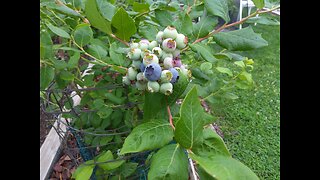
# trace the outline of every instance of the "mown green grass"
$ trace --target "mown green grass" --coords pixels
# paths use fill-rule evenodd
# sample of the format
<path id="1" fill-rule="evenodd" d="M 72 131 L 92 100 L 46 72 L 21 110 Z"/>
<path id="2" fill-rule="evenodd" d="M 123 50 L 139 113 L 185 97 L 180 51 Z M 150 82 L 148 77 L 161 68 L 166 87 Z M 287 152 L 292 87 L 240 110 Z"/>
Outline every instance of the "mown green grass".
<path id="1" fill-rule="evenodd" d="M 254 65 L 255 69 L 252 73 L 253 78 L 257 86 L 250 90 L 240 90 L 235 93 L 240 97 L 224 108 L 222 114 L 223 118 L 217 122 L 224 134 L 224 139 L 233 157 L 241 161 L 254 171 L 261 179 L 275 180 L 280 178 L 280 26 L 274 26 L 258 25 L 253 27 L 254 31 L 258 33 L 262 33 L 262 37 L 269 42 L 269 46 L 252 51 L 246 52 L 242 54 L 253 59 L 255 63 Z"/>

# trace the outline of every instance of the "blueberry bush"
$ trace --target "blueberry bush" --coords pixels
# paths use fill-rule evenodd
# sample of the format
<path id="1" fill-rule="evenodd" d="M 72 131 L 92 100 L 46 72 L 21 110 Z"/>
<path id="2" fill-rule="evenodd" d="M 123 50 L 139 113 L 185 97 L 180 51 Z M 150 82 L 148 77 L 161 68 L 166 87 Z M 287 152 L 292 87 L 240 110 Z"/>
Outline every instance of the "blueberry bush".
<path id="1" fill-rule="evenodd" d="M 94 157 L 88 159 L 76 169 L 72 175 L 73 179 L 137 179 L 142 166 L 145 167 L 148 179 L 186 179 L 196 175 L 201 179 L 258 179 L 254 172 L 237 160 L 233 158 L 221 137 L 210 126 L 216 119 L 215 115 L 204 110 L 203 101 L 213 107 L 221 105 L 231 99 L 237 99 L 237 95 L 232 92 L 236 89 L 249 89 L 255 84 L 250 72 L 254 69 L 254 60 L 237 54 L 240 51 L 245 51 L 267 46 L 267 42 L 249 26 L 239 30 L 230 30 L 243 22 L 279 25 L 276 20 L 256 15 L 269 12 L 281 6 L 274 7 L 269 10 L 263 10 L 265 0 L 254 0 L 257 10 L 240 21 L 230 22 L 228 0 L 174 0 L 170 1 L 134 0 L 40 0 L 40 97 L 51 103 L 46 104 L 51 109 L 62 110 L 61 103 L 69 113 L 62 113 L 63 117 L 71 119 L 69 128 L 80 132 L 86 146 L 99 148 Z M 142 153 L 146 156 L 142 161 L 134 161 L 132 157 Z M 75 103 L 71 97 L 75 95 L 81 97 L 80 103 Z"/>

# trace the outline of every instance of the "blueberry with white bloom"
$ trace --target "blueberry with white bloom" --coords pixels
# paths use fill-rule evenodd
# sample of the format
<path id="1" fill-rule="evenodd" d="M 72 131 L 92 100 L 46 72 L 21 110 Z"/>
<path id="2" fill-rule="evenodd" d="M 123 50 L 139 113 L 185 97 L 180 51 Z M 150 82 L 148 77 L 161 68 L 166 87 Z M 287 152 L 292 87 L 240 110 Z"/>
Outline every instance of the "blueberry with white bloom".
<path id="1" fill-rule="evenodd" d="M 173 58 L 180 57 L 180 50 L 178 49 L 176 49 L 172 52 Z"/>
<path id="2" fill-rule="evenodd" d="M 162 49 L 167 52 L 173 52 L 176 48 L 176 43 L 172 38 L 169 38 L 165 39 L 162 43 Z"/>
<path id="3" fill-rule="evenodd" d="M 137 89 L 140 90 L 145 90 L 147 87 L 147 83 L 146 82 L 142 82 L 136 81 L 136 83 L 135 84 Z"/>
<path id="4" fill-rule="evenodd" d="M 129 80 L 135 80 L 137 75 L 137 72 L 133 67 L 129 67 L 131 68 L 128 68 L 128 76 Z"/>
<path id="5" fill-rule="evenodd" d="M 175 39 L 177 37 L 178 33 L 175 27 L 171 26 L 167 26 L 164 30 L 163 32 L 163 36 L 164 40 L 166 38 L 170 38 Z"/>
<path id="6" fill-rule="evenodd" d="M 152 50 L 153 48 L 158 46 L 158 45 L 157 41 L 154 41 L 150 42 L 150 43 L 148 47 L 149 50 Z"/>
<path id="7" fill-rule="evenodd" d="M 165 69 L 168 69 L 173 67 L 173 59 L 170 57 L 166 57 L 163 62 L 163 65 Z"/>
<path id="8" fill-rule="evenodd" d="M 127 55 L 127 57 L 130 57 L 128 58 L 132 60 L 136 60 L 140 59 L 141 54 L 141 50 L 137 48 L 131 48 Z"/>
<path id="9" fill-rule="evenodd" d="M 174 75 L 170 72 L 172 71 L 167 70 L 163 70 L 161 73 L 161 78 L 160 76 L 161 83 L 165 83 L 170 82 L 173 76 Z"/>
<path id="10" fill-rule="evenodd" d="M 147 65 L 144 72 L 144 76 L 150 81 L 157 81 L 161 76 L 161 72 L 162 70 L 159 64 L 155 63 L 150 63 L 152 64 Z"/>
<path id="11" fill-rule="evenodd" d="M 139 47 L 139 43 L 131 43 L 130 46 L 130 48 L 138 48 Z"/>
<path id="12" fill-rule="evenodd" d="M 166 59 L 165 58 L 169 57 L 173 58 L 173 57 L 172 53 L 167 53 L 169 52 L 162 51 L 161 61 L 162 60 Z"/>
<path id="13" fill-rule="evenodd" d="M 169 70 L 173 75 L 173 76 L 170 82 L 174 84 L 175 83 L 178 81 L 179 77 L 179 72 L 174 68 L 170 68 Z"/>
<path id="14" fill-rule="evenodd" d="M 140 65 L 143 63 L 139 60 L 135 60 L 131 62 L 133 63 L 130 65 L 136 69 L 140 69 Z"/>
<path id="15" fill-rule="evenodd" d="M 160 88 L 160 86 L 158 82 L 156 81 L 148 81 L 147 86 L 147 90 L 152 93 L 157 92 L 159 92 Z"/>
<path id="16" fill-rule="evenodd" d="M 151 51 L 147 49 L 143 49 L 145 50 L 141 50 L 141 58 L 144 58 L 145 55 L 151 53 Z"/>
<path id="17" fill-rule="evenodd" d="M 141 50 L 148 49 L 148 47 L 150 43 L 148 40 L 144 39 L 142 39 L 139 43 L 139 47 Z"/>
<path id="18" fill-rule="evenodd" d="M 169 82 L 161 84 L 160 88 L 160 92 L 166 95 L 168 95 L 172 94 L 173 90 L 173 85 Z"/>
<path id="19" fill-rule="evenodd" d="M 177 45 L 177 48 L 180 49 L 184 48 L 187 44 L 188 42 L 188 38 L 186 37 L 182 34 L 178 34 L 175 40 Z"/>
<path id="20" fill-rule="evenodd" d="M 159 63 L 159 60 L 157 56 L 153 54 L 149 54 L 149 53 L 145 55 L 143 59 L 143 64 L 146 65 L 153 63 Z"/>
<path id="21" fill-rule="evenodd" d="M 123 84 L 130 85 L 131 83 L 128 77 L 129 76 L 123 76 L 122 79 Z"/>
<path id="22" fill-rule="evenodd" d="M 160 58 L 162 55 L 162 49 L 159 47 L 154 47 L 151 52 L 153 53 L 151 54 L 154 54 Z"/>
<path id="23" fill-rule="evenodd" d="M 147 82 L 147 80 L 144 75 L 143 72 L 139 72 L 141 73 L 138 73 L 136 77 L 137 81 L 142 82 L 140 83 Z"/>
<path id="24" fill-rule="evenodd" d="M 162 43 L 163 39 L 163 31 L 159 31 L 156 36 L 156 40 L 159 44 Z"/>

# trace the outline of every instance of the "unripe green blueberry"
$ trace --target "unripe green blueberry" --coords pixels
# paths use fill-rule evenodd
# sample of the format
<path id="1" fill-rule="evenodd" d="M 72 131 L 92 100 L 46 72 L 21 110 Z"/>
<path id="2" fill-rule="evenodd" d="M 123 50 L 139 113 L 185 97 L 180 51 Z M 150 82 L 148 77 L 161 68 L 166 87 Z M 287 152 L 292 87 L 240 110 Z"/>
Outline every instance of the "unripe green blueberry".
<path id="1" fill-rule="evenodd" d="M 139 47 L 139 43 L 131 43 L 130 46 L 130 48 L 138 48 Z"/>
<path id="2" fill-rule="evenodd" d="M 123 84 L 130 85 L 131 83 L 128 77 L 128 75 L 124 76 L 123 75 L 122 80 Z"/>
<path id="3" fill-rule="evenodd" d="M 148 40 L 144 39 L 139 42 L 139 47 L 141 50 L 148 49 L 148 47 L 150 43 Z"/>
<path id="4" fill-rule="evenodd" d="M 190 70 L 186 68 L 188 67 L 185 65 L 181 65 L 180 69 L 183 74 L 189 78 L 193 77 L 192 76 L 192 74 Z"/>
<path id="5" fill-rule="evenodd" d="M 175 27 L 171 26 L 167 26 L 164 30 L 163 32 L 163 36 L 164 40 L 166 38 L 170 38 L 175 39 L 177 37 L 178 33 Z"/>
<path id="6" fill-rule="evenodd" d="M 153 63 L 157 63 L 158 65 L 159 61 L 159 60 L 157 56 L 153 54 L 146 54 L 143 59 L 143 64 L 146 65 Z"/>
<path id="7" fill-rule="evenodd" d="M 158 56 L 159 59 L 162 55 L 162 49 L 159 47 L 154 47 L 152 50 L 152 54 L 156 54 L 154 55 Z"/>
<path id="8" fill-rule="evenodd" d="M 173 59 L 170 57 L 166 57 L 163 62 L 163 65 L 165 69 L 169 69 L 173 67 Z"/>
<path id="9" fill-rule="evenodd" d="M 128 68 L 128 76 L 129 80 L 135 80 L 137 75 L 137 72 L 133 67 L 129 67 L 131 68 Z"/>
<path id="10" fill-rule="evenodd" d="M 146 82 L 142 82 L 136 81 L 136 83 L 135 84 L 137 89 L 140 90 L 145 90 L 147 87 L 147 83 Z"/>
<path id="11" fill-rule="evenodd" d="M 142 62 L 139 60 L 135 60 L 131 62 L 133 63 L 130 65 L 136 69 L 140 69 L 140 66 Z"/>
<path id="12" fill-rule="evenodd" d="M 136 60 L 140 59 L 141 54 L 141 50 L 137 48 L 131 48 L 127 55 L 127 57 L 128 57 L 132 60 Z"/>
<path id="13" fill-rule="evenodd" d="M 163 39 L 163 31 L 159 31 L 156 36 L 156 40 L 159 44 L 162 43 Z"/>
<path id="14" fill-rule="evenodd" d="M 136 77 L 137 81 L 142 82 L 146 82 L 147 80 L 144 75 L 143 72 L 139 72 L 141 73 L 138 73 Z"/>
<path id="15" fill-rule="evenodd" d="M 167 83 L 165 83 L 161 84 L 160 88 L 160 92 L 166 95 L 168 95 L 172 94 L 173 90 L 173 85 L 169 82 Z"/>
<path id="16" fill-rule="evenodd" d="M 169 52 L 162 51 L 161 61 L 162 60 L 163 60 L 168 57 L 173 58 L 173 57 L 172 53 L 167 53 Z"/>
<path id="17" fill-rule="evenodd" d="M 162 49 L 167 52 L 171 52 L 175 51 L 176 47 L 176 43 L 172 38 L 169 38 L 165 39 L 162 43 Z"/>
<path id="18" fill-rule="evenodd" d="M 180 50 L 178 49 L 176 49 L 172 52 L 173 58 L 180 57 Z"/>
<path id="19" fill-rule="evenodd" d="M 161 78 L 160 76 L 161 83 L 165 83 L 170 82 L 173 76 L 173 74 L 168 70 L 163 70 L 161 73 Z"/>
<path id="20" fill-rule="evenodd" d="M 144 58 L 145 55 L 149 53 L 151 53 L 151 51 L 146 49 L 142 50 L 141 51 L 141 58 Z"/>
<path id="21" fill-rule="evenodd" d="M 152 43 L 151 41 L 148 47 L 149 50 L 152 50 L 153 48 L 158 46 L 158 43 L 156 41 L 152 41 Z"/>
<path id="22" fill-rule="evenodd" d="M 178 34 L 175 40 L 176 42 L 177 48 L 180 49 L 184 48 L 187 44 L 188 42 L 188 38 L 186 37 L 182 34 Z"/>
<path id="23" fill-rule="evenodd" d="M 147 86 L 147 90 L 152 93 L 155 92 L 159 92 L 160 88 L 160 86 L 158 82 L 156 81 L 148 81 Z"/>

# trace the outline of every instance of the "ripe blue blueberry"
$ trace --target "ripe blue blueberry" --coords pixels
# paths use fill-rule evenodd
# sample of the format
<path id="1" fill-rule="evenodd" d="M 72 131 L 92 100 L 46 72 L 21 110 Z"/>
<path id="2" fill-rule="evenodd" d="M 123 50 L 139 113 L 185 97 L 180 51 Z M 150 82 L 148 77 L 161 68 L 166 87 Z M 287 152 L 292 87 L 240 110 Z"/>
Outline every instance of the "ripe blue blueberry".
<path id="1" fill-rule="evenodd" d="M 179 78 L 179 74 L 177 70 L 174 68 L 170 68 L 169 70 L 173 75 L 173 76 L 170 82 L 171 83 L 173 84 L 177 82 Z"/>
<path id="2" fill-rule="evenodd" d="M 158 81 L 156 80 L 160 79 L 161 75 L 161 68 L 159 64 L 155 63 L 150 63 L 152 64 L 147 65 L 144 72 L 144 76 L 150 81 Z"/>

